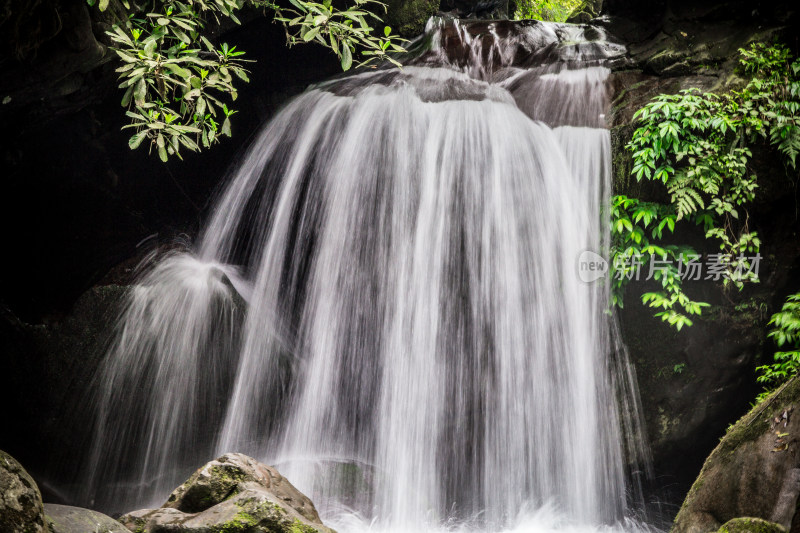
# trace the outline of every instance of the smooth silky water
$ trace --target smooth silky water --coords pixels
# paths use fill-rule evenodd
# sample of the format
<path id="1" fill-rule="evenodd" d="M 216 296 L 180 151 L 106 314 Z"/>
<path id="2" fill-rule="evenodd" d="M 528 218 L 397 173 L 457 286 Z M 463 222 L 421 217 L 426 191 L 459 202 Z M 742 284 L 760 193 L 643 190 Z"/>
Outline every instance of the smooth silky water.
<path id="1" fill-rule="evenodd" d="M 608 63 L 624 56 L 624 48 L 607 42 L 601 29 L 557 24 L 463 23 L 434 19 L 405 68 L 361 72 L 309 88 L 268 123 L 233 173 L 195 250 L 162 254 L 149 267 L 131 293 L 97 386 L 98 429 L 91 460 L 93 506 L 123 510 L 158 505 L 195 468 L 223 452 L 243 452 L 274 465 L 318 506 L 325 523 L 341 531 L 600 531 L 649 529 L 639 517 L 638 482 L 648 463 L 638 424 L 635 383 L 623 349 L 613 342 L 606 283 L 583 283 L 578 276 L 578 257 L 583 250 L 605 251 L 609 234 L 602 215 L 610 190 L 610 141 L 606 123 Z"/>

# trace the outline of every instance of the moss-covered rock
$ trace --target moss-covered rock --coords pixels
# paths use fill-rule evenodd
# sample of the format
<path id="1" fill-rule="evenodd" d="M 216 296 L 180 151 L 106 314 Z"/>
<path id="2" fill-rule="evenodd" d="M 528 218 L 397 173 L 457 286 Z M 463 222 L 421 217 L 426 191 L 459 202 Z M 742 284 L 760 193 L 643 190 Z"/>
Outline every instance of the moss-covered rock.
<path id="1" fill-rule="evenodd" d="M 589 22 L 600 15 L 603 4 L 603 0 L 584 0 L 581 4 L 572 11 L 568 17 L 567 22 L 574 23 L 585 24 Z"/>
<path id="2" fill-rule="evenodd" d="M 122 516 L 120 520 L 127 528 L 136 533 L 147 533 L 166 530 L 194 533 L 332 533 L 330 529 L 323 525 L 312 502 L 298 490 L 275 469 L 242 454 L 227 454 L 214 461 L 209 462 L 198 470 L 169 496 L 168 500 L 160 509 L 135 511 Z"/>
<path id="3" fill-rule="evenodd" d="M 16 460 L 7 453 L 0 451 L 0 531 L 4 532 L 25 533 L 45 533 L 49 531 L 45 517 L 41 495 L 38 487 L 34 480 Z"/>
<path id="4" fill-rule="evenodd" d="M 785 533 L 786 529 L 779 524 L 758 518 L 748 517 L 733 518 L 721 526 L 718 533 Z"/>
<path id="5" fill-rule="evenodd" d="M 789 529 L 800 492 L 800 472 L 797 468 L 800 460 L 800 417 L 794 415 L 800 414 L 800 379 L 795 378 L 780 390 L 756 406 L 733 426 L 708 458 L 676 517 L 672 533 L 709 533 L 717 530 L 735 533 L 746 531 L 780 531 L 763 521 L 777 522 L 780 528 Z"/>

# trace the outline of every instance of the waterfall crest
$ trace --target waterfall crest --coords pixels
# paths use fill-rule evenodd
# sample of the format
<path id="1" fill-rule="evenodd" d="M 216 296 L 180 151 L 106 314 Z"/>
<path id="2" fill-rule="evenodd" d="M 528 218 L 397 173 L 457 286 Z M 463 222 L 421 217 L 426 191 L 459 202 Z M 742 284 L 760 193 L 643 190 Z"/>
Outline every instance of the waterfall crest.
<path id="1" fill-rule="evenodd" d="M 409 531 L 458 526 L 493 531 L 516 527 L 524 515 L 540 529 L 623 524 L 628 514 L 625 465 L 642 457 L 627 457 L 636 417 L 618 407 L 618 392 L 632 386 L 626 361 L 612 357 L 607 285 L 580 281 L 577 260 L 583 250 L 603 251 L 608 243 L 601 211 L 610 192 L 610 138 L 604 126 L 608 65 L 624 55 L 624 49 L 607 41 L 601 29 L 560 24 L 463 23 L 435 18 L 403 70 L 385 69 L 358 73 L 309 88 L 263 128 L 218 201 L 196 251 L 161 258 L 133 292 L 99 383 L 100 429 L 93 456 L 98 488 L 116 479 L 110 498 L 156 504 L 182 479 L 170 470 L 196 467 L 215 453 L 242 452 L 272 463 L 314 500 L 324 517 L 343 530 L 366 528 Z"/>

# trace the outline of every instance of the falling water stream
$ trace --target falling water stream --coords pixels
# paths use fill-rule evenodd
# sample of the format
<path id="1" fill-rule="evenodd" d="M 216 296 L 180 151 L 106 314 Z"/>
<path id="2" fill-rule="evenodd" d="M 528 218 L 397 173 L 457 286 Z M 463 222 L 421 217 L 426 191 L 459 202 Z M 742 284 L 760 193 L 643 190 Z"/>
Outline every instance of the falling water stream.
<path id="1" fill-rule="evenodd" d="M 222 452 L 240 451 L 275 465 L 317 504 L 326 523 L 342 531 L 511 531 L 644 529 L 630 519 L 632 492 L 626 471 L 645 455 L 635 439 L 636 414 L 625 398 L 631 391 L 630 370 L 612 341 L 605 284 L 580 281 L 577 261 L 582 250 L 602 251 L 608 242 L 601 211 L 610 191 L 610 140 L 605 124 L 609 64 L 625 54 L 596 27 L 555 24 L 472 23 L 433 19 L 416 55 L 402 68 L 365 71 L 311 87 L 267 124 L 233 173 L 195 250 L 163 254 L 133 288 L 100 380 L 97 400 L 99 431 L 92 457 L 96 504 L 157 505 L 193 469 Z"/>

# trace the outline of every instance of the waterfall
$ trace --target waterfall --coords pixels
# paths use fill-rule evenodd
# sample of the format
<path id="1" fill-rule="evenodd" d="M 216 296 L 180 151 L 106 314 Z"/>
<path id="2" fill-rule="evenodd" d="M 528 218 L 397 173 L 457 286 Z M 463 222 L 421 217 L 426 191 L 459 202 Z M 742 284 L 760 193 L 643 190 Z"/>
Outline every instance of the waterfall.
<path id="1" fill-rule="evenodd" d="M 606 283 L 582 283 L 577 260 L 583 250 L 604 251 L 609 243 L 602 212 L 610 191 L 610 139 L 605 124 L 609 65 L 624 56 L 624 48 L 607 41 L 600 28 L 559 24 L 471 23 L 435 18 L 402 69 L 365 70 L 312 87 L 292 101 L 265 127 L 233 173 L 194 251 L 172 252 L 154 262 L 132 292 L 97 386 L 99 430 L 92 456 L 95 498 L 135 505 L 158 504 L 187 473 L 218 453 L 240 451 L 273 464 L 316 503 L 324 519 L 342 531 L 371 530 L 421 531 L 440 528 L 493 531 L 631 526 L 625 467 L 642 458 L 635 440 L 636 420 L 620 391 L 633 390 L 630 369 L 612 343 Z"/>

